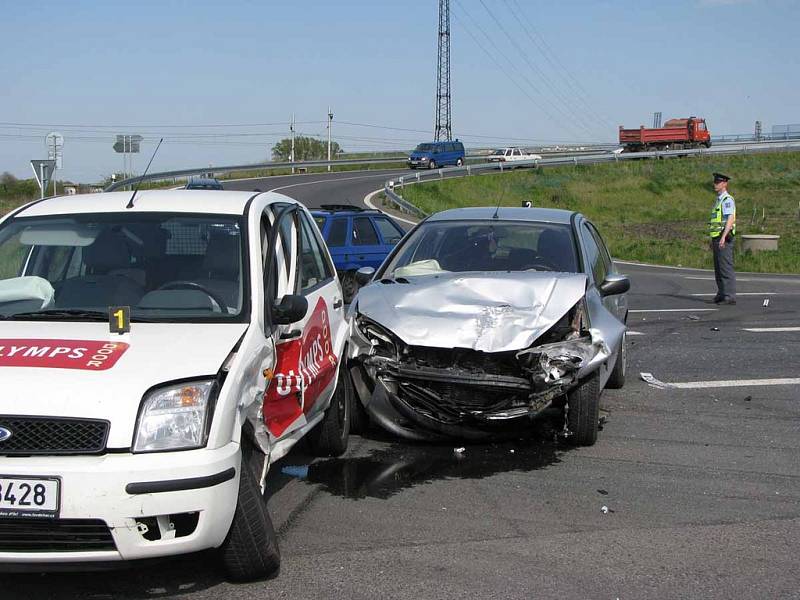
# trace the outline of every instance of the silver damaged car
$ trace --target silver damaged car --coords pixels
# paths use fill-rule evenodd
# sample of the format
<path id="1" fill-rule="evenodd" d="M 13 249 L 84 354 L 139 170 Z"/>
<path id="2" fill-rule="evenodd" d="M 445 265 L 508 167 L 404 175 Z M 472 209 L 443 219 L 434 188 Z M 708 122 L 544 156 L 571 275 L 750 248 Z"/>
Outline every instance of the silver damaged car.
<path id="1" fill-rule="evenodd" d="M 605 387 L 620 387 L 624 384 L 628 278 L 616 273 L 599 231 L 581 214 L 563 210 L 526 208 L 469 208 L 444 211 L 429 217 L 409 232 L 376 273 L 366 267 L 359 273 L 363 283 L 372 282 L 361 289 L 350 309 L 349 366 L 361 406 L 357 408 L 362 424 L 369 418 L 396 435 L 415 440 L 484 439 L 522 433 L 531 429 L 533 419 L 549 416 L 562 420 L 567 438 L 576 445 L 592 445 L 597 439 L 600 392 Z"/>

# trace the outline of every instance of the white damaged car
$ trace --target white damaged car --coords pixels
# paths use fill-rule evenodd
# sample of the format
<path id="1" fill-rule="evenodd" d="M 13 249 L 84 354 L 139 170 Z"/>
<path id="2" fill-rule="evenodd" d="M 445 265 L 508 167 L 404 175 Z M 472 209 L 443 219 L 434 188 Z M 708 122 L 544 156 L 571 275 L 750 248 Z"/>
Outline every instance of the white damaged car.
<path id="1" fill-rule="evenodd" d="M 339 455 L 348 447 L 351 382 L 340 367 L 347 336 L 341 289 L 329 254 L 309 212 L 293 200 L 276 193 L 145 191 L 135 197 L 123 192 L 52 198 L 31 203 L 0 220 L 0 543 L 0 566 L 7 569 L 23 564 L 101 563 L 159 557 L 216 548 L 231 579 L 248 580 L 276 573 L 280 557 L 263 490 L 267 469 L 305 435 L 320 455 Z"/>
<path id="2" fill-rule="evenodd" d="M 349 365 L 359 405 L 356 423 L 368 418 L 401 437 L 419 440 L 456 438 L 477 440 L 529 431 L 532 418 L 563 415 L 568 439 L 579 445 L 593 445 L 597 438 L 600 394 L 604 387 L 622 387 L 625 375 L 625 328 L 629 279 L 615 272 L 604 242 L 593 225 L 583 215 L 563 210 L 519 208 L 452 209 L 431 216 L 407 234 L 351 305 Z M 372 273 L 362 269 L 359 276 L 366 281 Z"/>

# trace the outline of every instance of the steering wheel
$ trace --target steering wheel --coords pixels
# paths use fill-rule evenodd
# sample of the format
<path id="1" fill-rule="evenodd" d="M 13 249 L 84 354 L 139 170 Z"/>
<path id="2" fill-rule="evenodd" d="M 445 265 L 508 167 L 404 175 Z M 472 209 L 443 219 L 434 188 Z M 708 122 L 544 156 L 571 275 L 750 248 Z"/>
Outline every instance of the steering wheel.
<path id="1" fill-rule="evenodd" d="M 557 271 L 558 269 L 551 263 L 542 257 L 538 255 L 535 260 L 527 265 L 525 270 L 528 271 L 534 270 L 537 271 Z"/>
<path id="2" fill-rule="evenodd" d="M 197 290 L 202 292 L 208 296 L 219 305 L 221 312 L 227 313 L 228 309 L 227 305 L 219 295 L 202 285 L 192 281 L 182 280 L 167 282 L 155 290 L 156 291 L 182 289 Z"/>

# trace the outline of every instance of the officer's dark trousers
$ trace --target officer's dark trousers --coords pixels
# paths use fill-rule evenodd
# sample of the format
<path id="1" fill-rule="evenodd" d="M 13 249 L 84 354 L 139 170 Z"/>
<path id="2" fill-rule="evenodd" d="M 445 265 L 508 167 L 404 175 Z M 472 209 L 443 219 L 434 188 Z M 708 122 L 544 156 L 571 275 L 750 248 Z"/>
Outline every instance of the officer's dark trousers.
<path id="1" fill-rule="evenodd" d="M 733 255 L 734 251 L 734 238 L 729 236 L 724 248 L 719 249 L 719 237 L 712 239 L 711 244 L 714 260 L 715 277 L 718 289 L 717 296 L 721 298 L 726 297 L 731 299 L 735 299 L 736 293 L 736 276 L 735 276 Z"/>

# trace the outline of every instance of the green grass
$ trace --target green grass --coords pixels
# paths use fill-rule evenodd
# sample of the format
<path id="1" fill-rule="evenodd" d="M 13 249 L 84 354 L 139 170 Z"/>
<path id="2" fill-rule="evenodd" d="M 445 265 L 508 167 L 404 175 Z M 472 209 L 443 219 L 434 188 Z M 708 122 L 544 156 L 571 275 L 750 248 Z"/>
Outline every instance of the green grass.
<path id="1" fill-rule="evenodd" d="M 737 249 L 736 268 L 740 271 L 800 273 L 800 152 L 741 155 L 718 157 L 708 156 L 663 160 L 640 160 L 594 165 L 557 167 L 478 176 L 411 185 L 400 191 L 403 197 L 429 213 L 455 207 L 496 205 L 520 207 L 522 200 L 532 200 L 534 205 L 580 211 L 598 226 L 615 258 L 678 266 L 711 268 L 712 260 L 705 228 L 715 197 L 711 182 L 711 172 L 719 171 L 732 176 L 730 191 L 737 201 L 737 234 L 768 233 L 781 235 L 778 252 L 744 253 Z"/>

